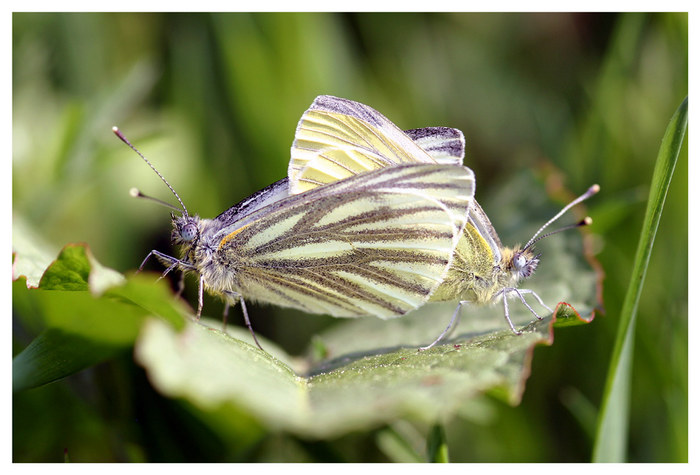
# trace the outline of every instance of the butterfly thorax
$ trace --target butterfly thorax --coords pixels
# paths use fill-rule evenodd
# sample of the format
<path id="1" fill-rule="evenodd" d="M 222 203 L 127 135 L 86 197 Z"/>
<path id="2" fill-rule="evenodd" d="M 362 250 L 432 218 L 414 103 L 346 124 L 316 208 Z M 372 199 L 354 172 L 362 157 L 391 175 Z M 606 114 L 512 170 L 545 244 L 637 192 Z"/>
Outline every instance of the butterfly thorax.
<path id="1" fill-rule="evenodd" d="M 539 262 L 538 256 L 534 256 L 530 250 L 522 250 L 518 247 L 514 248 L 501 248 L 501 262 L 493 267 L 490 278 L 475 280 L 472 284 L 471 292 L 467 292 L 460 297 L 461 300 L 469 300 L 479 304 L 483 304 L 491 302 L 497 297 L 502 289 L 518 287 L 519 282 L 528 277 L 534 272 Z"/>
<path id="2" fill-rule="evenodd" d="M 188 259 L 202 279 L 203 285 L 210 293 L 222 295 L 239 295 L 241 291 L 238 272 L 239 261 L 234 251 L 236 246 L 225 245 L 226 239 L 222 240 L 222 233 L 225 234 L 220 222 L 215 219 L 202 219 L 195 217 L 196 222 L 198 230 L 197 237 L 192 241 L 183 245 L 183 260 Z"/>
<path id="3" fill-rule="evenodd" d="M 443 301 L 456 300 L 473 302 L 479 304 L 490 303 L 502 289 L 516 287 L 521 280 L 530 276 L 535 270 L 539 262 L 539 256 L 535 256 L 530 249 L 523 250 L 518 247 L 512 248 L 502 248 L 494 250 L 472 224 L 468 223 L 453 255 L 453 261 L 442 283 L 430 298 L 431 301 Z"/>

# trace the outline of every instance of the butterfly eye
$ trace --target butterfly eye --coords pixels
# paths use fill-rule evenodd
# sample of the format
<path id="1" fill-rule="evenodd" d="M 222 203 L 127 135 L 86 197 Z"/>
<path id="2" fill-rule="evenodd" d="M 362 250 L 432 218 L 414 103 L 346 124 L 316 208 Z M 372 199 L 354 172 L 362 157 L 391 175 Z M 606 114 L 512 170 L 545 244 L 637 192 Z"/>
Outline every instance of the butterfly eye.
<path id="1" fill-rule="evenodd" d="M 184 241 L 188 242 L 194 240 L 197 235 L 197 227 L 195 223 L 189 222 L 183 226 L 180 232 L 180 236 Z"/>
<path id="2" fill-rule="evenodd" d="M 515 257 L 514 262 L 514 264 L 517 270 L 520 270 L 526 265 L 527 261 L 525 257 L 521 254 L 519 254 Z"/>

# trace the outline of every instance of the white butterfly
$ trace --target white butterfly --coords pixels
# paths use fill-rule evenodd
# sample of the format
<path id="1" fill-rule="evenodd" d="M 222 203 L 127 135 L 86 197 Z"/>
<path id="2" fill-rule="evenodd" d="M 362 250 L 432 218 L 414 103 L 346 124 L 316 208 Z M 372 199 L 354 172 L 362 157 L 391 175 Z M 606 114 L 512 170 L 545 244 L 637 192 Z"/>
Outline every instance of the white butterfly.
<path id="1" fill-rule="evenodd" d="M 400 316 L 422 305 L 441 283 L 448 269 L 473 196 L 474 174 L 466 167 L 413 163 L 359 174 L 301 193 L 287 196 L 287 179 L 280 180 L 212 219 L 203 219 L 190 215 L 179 197 L 168 184 L 180 203 L 180 216 L 173 216 L 172 242 L 182 247 L 180 257 L 175 257 L 154 249 L 146 258 L 155 256 L 168 266 L 164 274 L 176 269 L 197 274 L 199 278 L 199 302 L 197 315 L 201 315 L 203 291 L 218 295 L 233 304 L 240 300 L 248 327 L 252 330 L 245 306 L 245 299 L 341 317 L 372 315 L 384 318 Z M 117 136 L 131 146 L 116 129 Z"/>
<path id="2" fill-rule="evenodd" d="M 374 109 L 361 103 L 331 96 L 318 96 L 301 118 L 296 131 L 288 171 L 290 193 L 302 193 L 359 174 L 409 163 L 439 163 L 461 167 L 466 143 L 460 130 L 444 127 L 436 127 L 403 131 Z M 573 206 L 596 193 L 600 188 L 595 184 L 584 194 L 570 203 L 536 233 L 524 247 L 504 248 L 489 219 L 475 199 L 470 204 L 467 217 L 467 224 L 463 230 L 449 270 L 443 282 L 431 297 L 431 301 L 460 300 L 447 329 L 427 348 L 433 346 L 445 336 L 456 320 L 460 307 L 465 303 L 485 304 L 502 299 L 505 317 L 512 331 L 519 334 L 510 318 L 507 297 L 514 294 L 538 319 L 542 319 L 525 299 L 523 294 L 532 294 L 539 304 L 552 314 L 551 310 L 533 290 L 517 288 L 520 281 L 531 276 L 537 268 L 540 256 L 533 253 L 533 243 L 546 236 L 537 237 L 543 230 Z M 591 223 L 588 218 L 576 224 L 556 231 Z"/>

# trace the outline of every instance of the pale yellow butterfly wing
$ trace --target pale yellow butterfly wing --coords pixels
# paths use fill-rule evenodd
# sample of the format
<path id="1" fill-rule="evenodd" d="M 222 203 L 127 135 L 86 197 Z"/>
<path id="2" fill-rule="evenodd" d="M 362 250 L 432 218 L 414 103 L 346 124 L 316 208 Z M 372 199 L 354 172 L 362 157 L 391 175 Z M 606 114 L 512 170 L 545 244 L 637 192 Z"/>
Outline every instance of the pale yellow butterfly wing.
<path id="1" fill-rule="evenodd" d="M 368 106 L 352 101 L 331 96 L 319 96 L 304 114 L 297 127 L 288 170 L 288 176 L 290 180 L 290 193 L 294 194 L 360 173 L 403 163 L 436 163 L 433 159 L 409 137 L 384 116 Z"/>
<path id="2" fill-rule="evenodd" d="M 386 168 L 362 174 L 277 201 L 226 226 L 211 237 L 204 235 L 209 242 L 220 243 L 215 257 L 221 266 L 237 270 L 229 274 L 208 274 L 206 265 L 202 271 L 207 287 L 215 293 L 235 292 L 247 299 L 342 317 L 373 315 L 385 318 L 400 316 L 422 305 L 440 284 L 449 267 L 455 246 L 474 191 L 474 174 L 465 167 L 413 164 Z"/>

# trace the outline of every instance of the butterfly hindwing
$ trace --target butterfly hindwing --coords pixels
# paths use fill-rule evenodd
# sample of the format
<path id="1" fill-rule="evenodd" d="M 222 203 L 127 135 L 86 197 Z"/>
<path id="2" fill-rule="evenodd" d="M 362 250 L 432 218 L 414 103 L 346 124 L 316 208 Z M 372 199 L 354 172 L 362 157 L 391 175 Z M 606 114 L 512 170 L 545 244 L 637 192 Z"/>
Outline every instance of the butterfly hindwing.
<path id="1" fill-rule="evenodd" d="M 463 133 L 458 129 L 446 127 L 428 127 L 416 129 L 406 130 L 403 132 L 415 143 L 421 148 L 437 163 L 462 166 L 465 155 L 465 141 Z"/>

